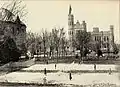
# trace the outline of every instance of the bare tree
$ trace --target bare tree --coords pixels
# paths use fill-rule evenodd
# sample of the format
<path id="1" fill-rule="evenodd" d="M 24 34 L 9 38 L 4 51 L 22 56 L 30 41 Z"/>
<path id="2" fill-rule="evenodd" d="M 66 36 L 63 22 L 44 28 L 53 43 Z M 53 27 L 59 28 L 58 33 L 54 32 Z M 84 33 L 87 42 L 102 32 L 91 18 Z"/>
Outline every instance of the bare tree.
<path id="1" fill-rule="evenodd" d="M 61 32 L 62 36 L 61 34 L 60 46 L 62 51 L 62 56 L 65 56 L 67 45 L 67 40 L 65 35 L 64 28 Z"/>
<path id="2" fill-rule="evenodd" d="M 44 57 L 45 59 L 45 55 L 47 51 L 48 41 L 48 32 L 46 30 L 42 30 L 42 36 L 41 34 L 43 46 Z"/>
<path id="3" fill-rule="evenodd" d="M 60 46 L 60 42 L 62 38 L 63 34 L 63 32 L 64 28 L 60 28 L 62 29 L 52 29 L 52 32 L 54 44 L 54 49 L 56 50 L 57 54 L 57 59 L 58 61 L 58 56 L 60 53 L 60 48 L 59 50 Z"/>
<path id="4" fill-rule="evenodd" d="M 114 54 L 118 54 L 119 53 L 119 49 L 117 45 L 118 44 L 113 44 L 113 52 Z"/>
<path id="5" fill-rule="evenodd" d="M 9 3 L 4 3 L 2 7 L 1 8 L 3 13 L 4 11 L 4 15 L 2 15 L 2 20 L 5 21 L 7 20 L 12 21 L 14 20 L 14 16 L 15 17 L 18 15 L 22 21 L 25 21 L 25 17 L 27 13 L 28 13 L 26 9 L 26 5 L 24 4 L 23 4 L 22 0 L 11 0 L 13 1 L 9 1 Z"/>
<path id="6" fill-rule="evenodd" d="M 76 41 L 75 39 L 76 47 L 77 48 L 80 50 L 81 57 L 85 56 L 86 52 L 85 54 L 87 46 L 90 40 L 90 34 L 88 32 L 84 31 L 78 31 L 76 34 Z"/>
<path id="7" fill-rule="evenodd" d="M 26 48 L 31 51 L 32 54 L 37 53 L 35 52 L 40 49 L 38 49 L 39 47 L 38 48 L 39 44 L 39 43 L 41 39 L 41 36 L 36 33 L 33 33 L 29 31 L 28 33 L 27 31 L 26 38 Z"/>
<path id="8" fill-rule="evenodd" d="M 49 34 L 48 41 L 48 43 L 50 51 L 49 53 L 50 57 L 52 56 L 53 57 L 54 50 L 54 46 L 53 35 L 51 31 Z"/>
<path id="9" fill-rule="evenodd" d="M 34 33 L 33 33 L 29 31 L 29 32 L 26 33 L 26 47 L 29 48 L 29 47 L 35 40 L 35 38 Z"/>

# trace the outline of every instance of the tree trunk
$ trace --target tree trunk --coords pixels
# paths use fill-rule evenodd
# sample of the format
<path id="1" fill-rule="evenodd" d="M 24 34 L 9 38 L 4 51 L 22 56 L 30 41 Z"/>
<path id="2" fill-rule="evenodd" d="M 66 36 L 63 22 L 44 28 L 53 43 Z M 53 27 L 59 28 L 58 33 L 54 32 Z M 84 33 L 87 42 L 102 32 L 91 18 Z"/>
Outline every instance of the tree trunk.
<path id="1" fill-rule="evenodd" d="M 57 63 L 58 61 L 58 49 L 57 51 Z"/>
<path id="2" fill-rule="evenodd" d="M 80 53 L 81 57 L 80 58 L 82 62 L 83 52 L 83 46 L 80 46 Z"/>
<path id="3" fill-rule="evenodd" d="M 58 61 L 58 54 L 59 56 L 58 51 L 58 45 L 56 48 L 57 53 L 56 57 L 57 59 L 57 63 Z"/>
<path id="4" fill-rule="evenodd" d="M 44 42 L 44 63 L 46 61 L 45 56 L 45 49 L 46 51 L 45 44 L 45 40 Z"/>
<path id="5" fill-rule="evenodd" d="M 41 47 L 40 49 L 40 59 L 41 57 Z"/>
<path id="6" fill-rule="evenodd" d="M 63 59 L 63 55 L 64 53 L 62 48 L 62 50 L 62 57 Z"/>

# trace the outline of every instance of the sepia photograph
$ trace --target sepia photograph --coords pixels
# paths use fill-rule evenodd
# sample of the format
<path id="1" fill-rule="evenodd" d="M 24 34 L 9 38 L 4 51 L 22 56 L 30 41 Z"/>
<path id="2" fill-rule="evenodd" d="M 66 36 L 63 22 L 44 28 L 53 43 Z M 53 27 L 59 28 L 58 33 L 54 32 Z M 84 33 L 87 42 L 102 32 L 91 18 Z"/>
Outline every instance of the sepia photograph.
<path id="1" fill-rule="evenodd" d="M 120 87 L 120 0 L 0 0 L 0 87 Z"/>

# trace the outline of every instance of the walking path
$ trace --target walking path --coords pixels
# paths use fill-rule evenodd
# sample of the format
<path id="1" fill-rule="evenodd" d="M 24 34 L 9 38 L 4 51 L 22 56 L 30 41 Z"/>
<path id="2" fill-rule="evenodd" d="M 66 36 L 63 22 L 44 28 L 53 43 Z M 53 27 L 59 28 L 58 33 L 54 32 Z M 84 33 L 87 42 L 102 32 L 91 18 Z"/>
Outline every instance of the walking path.
<path id="1" fill-rule="evenodd" d="M 70 64 L 56 64 L 56 69 L 55 68 L 55 64 L 36 64 L 28 68 L 21 69 L 24 70 L 44 70 L 45 67 L 47 70 L 58 70 L 62 71 L 61 70 L 65 71 L 72 70 L 94 70 L 94 64 L 81 64 L 74 63 Z M 100 64 L 96 64 L 96 70 L 111 70 L 109 69 L 114 70 L 116 70 L 117 65 L 110 64 L 112 65 L 108 64 L 110 65 Z"/>
<path id="2" fill-rule="evenodd" d="M 46 75 L 42 74 L 44 73 L 39 73 L 23 72 L 14 72 L 9 74 L 1 76 L 0 77 L 0 82 L 4 82 L 19 83 L 34 83 L 45 84 L 43 83 L 50 84 L 69 84 L 82 85 L 86 85 L 98 83 L 106 83 L 120 85 L 120 81 L 118 77 L 119 75 L 118 73 L 114 73 L 111 75 L 110 75 L 106 73 L 95 73 L 89 74 L 91 73 L 83 74 L 72 74 L 72 80 L 69 79 L 69 74 L 67 73 L 58 72 L 56 73 L 49 73 Z"/>
<path id="3" fill-rule="evenodd" d="M 68 71 L 72 70 L 73 71 L 82 70 L 95 71 L 99 70 L 103 71 L 105 70 L 112 71 L 116 70 L 117 65 L 112 65 L 112 64 L 107 65 L 103 64 L 96 64 L 96 70 L 94 70 L 95 68 L 94 64 L 79 64 L 72 62 L 74 63 L 68 64 L 63 64 L 65 63 L 60 64 L 56 64 L 56 70 L 55 68 L 55 64 L 36 64 L 31 66 L 27 68 L 22 68 L 23 72 L 18 71 L 16 72 L 9 73 L 5 75 L 0 76 L 0 83 L 26 83 L 31 84 L 29 83 L 40 84 L 64 84 L 81 85 L 97 84 L 101 83 L 110 84 L 115 84 L 120 86 L 120 82 L 119 77 L 120 77 L 120 73 L 89 73 L 72 73 L 71 71 L 71 75 L 72 79 L 70 81 L 70 72 L 68 73 L 62 71 Z M 53 73 L 54 72 L 48 73 L 46 71 L 46 75 L 44 74 L 44 70 L 46 67 L 46 70 L 49 70 L 58 71 Z M 24 72 L 24 70 L 32 71 L 42 70 L 43 72 Z"/>

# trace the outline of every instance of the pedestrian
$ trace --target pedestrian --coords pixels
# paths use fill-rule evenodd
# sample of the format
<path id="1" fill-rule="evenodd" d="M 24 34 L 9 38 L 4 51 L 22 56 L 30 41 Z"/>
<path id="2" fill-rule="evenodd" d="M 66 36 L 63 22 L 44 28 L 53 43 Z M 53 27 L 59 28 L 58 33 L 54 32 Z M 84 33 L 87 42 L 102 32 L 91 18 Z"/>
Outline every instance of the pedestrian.
<path id="1" fill-rule="evenodd" d="M 47 82 L 47 80 L 45 76 L 43 79 L 44 84 L 48 83 Z"/>
<path id="2" fill-rule="evenodd" d="M 55 70 L 56 68 L 56 63 L 55 65 Z"/>
<path id="3" fill-rule="evenodd" d="M 112 72 L 110 67 L 109 71 L 109 75 L 111 75 Z"/>
<path id="4" fill-rule="evenodd" d="M 46 67 L 44 70 L 44 74 L 46 75 L 47 74 Z"/>
<path id="5" fill-rule="evenodd" d="M 94 70 L 96 70 L 96 64 L 94 64 Z"/>
<path id="6" fill-rule="evenodd" d="M 48 60 L 46 63 L 48 64 Z"/>
<path id="7" fill-rule="evenodd" d="M 69 73 L 69 74 L 69 78 L 71 81 L 72 77 L 71 73 Z"/>

